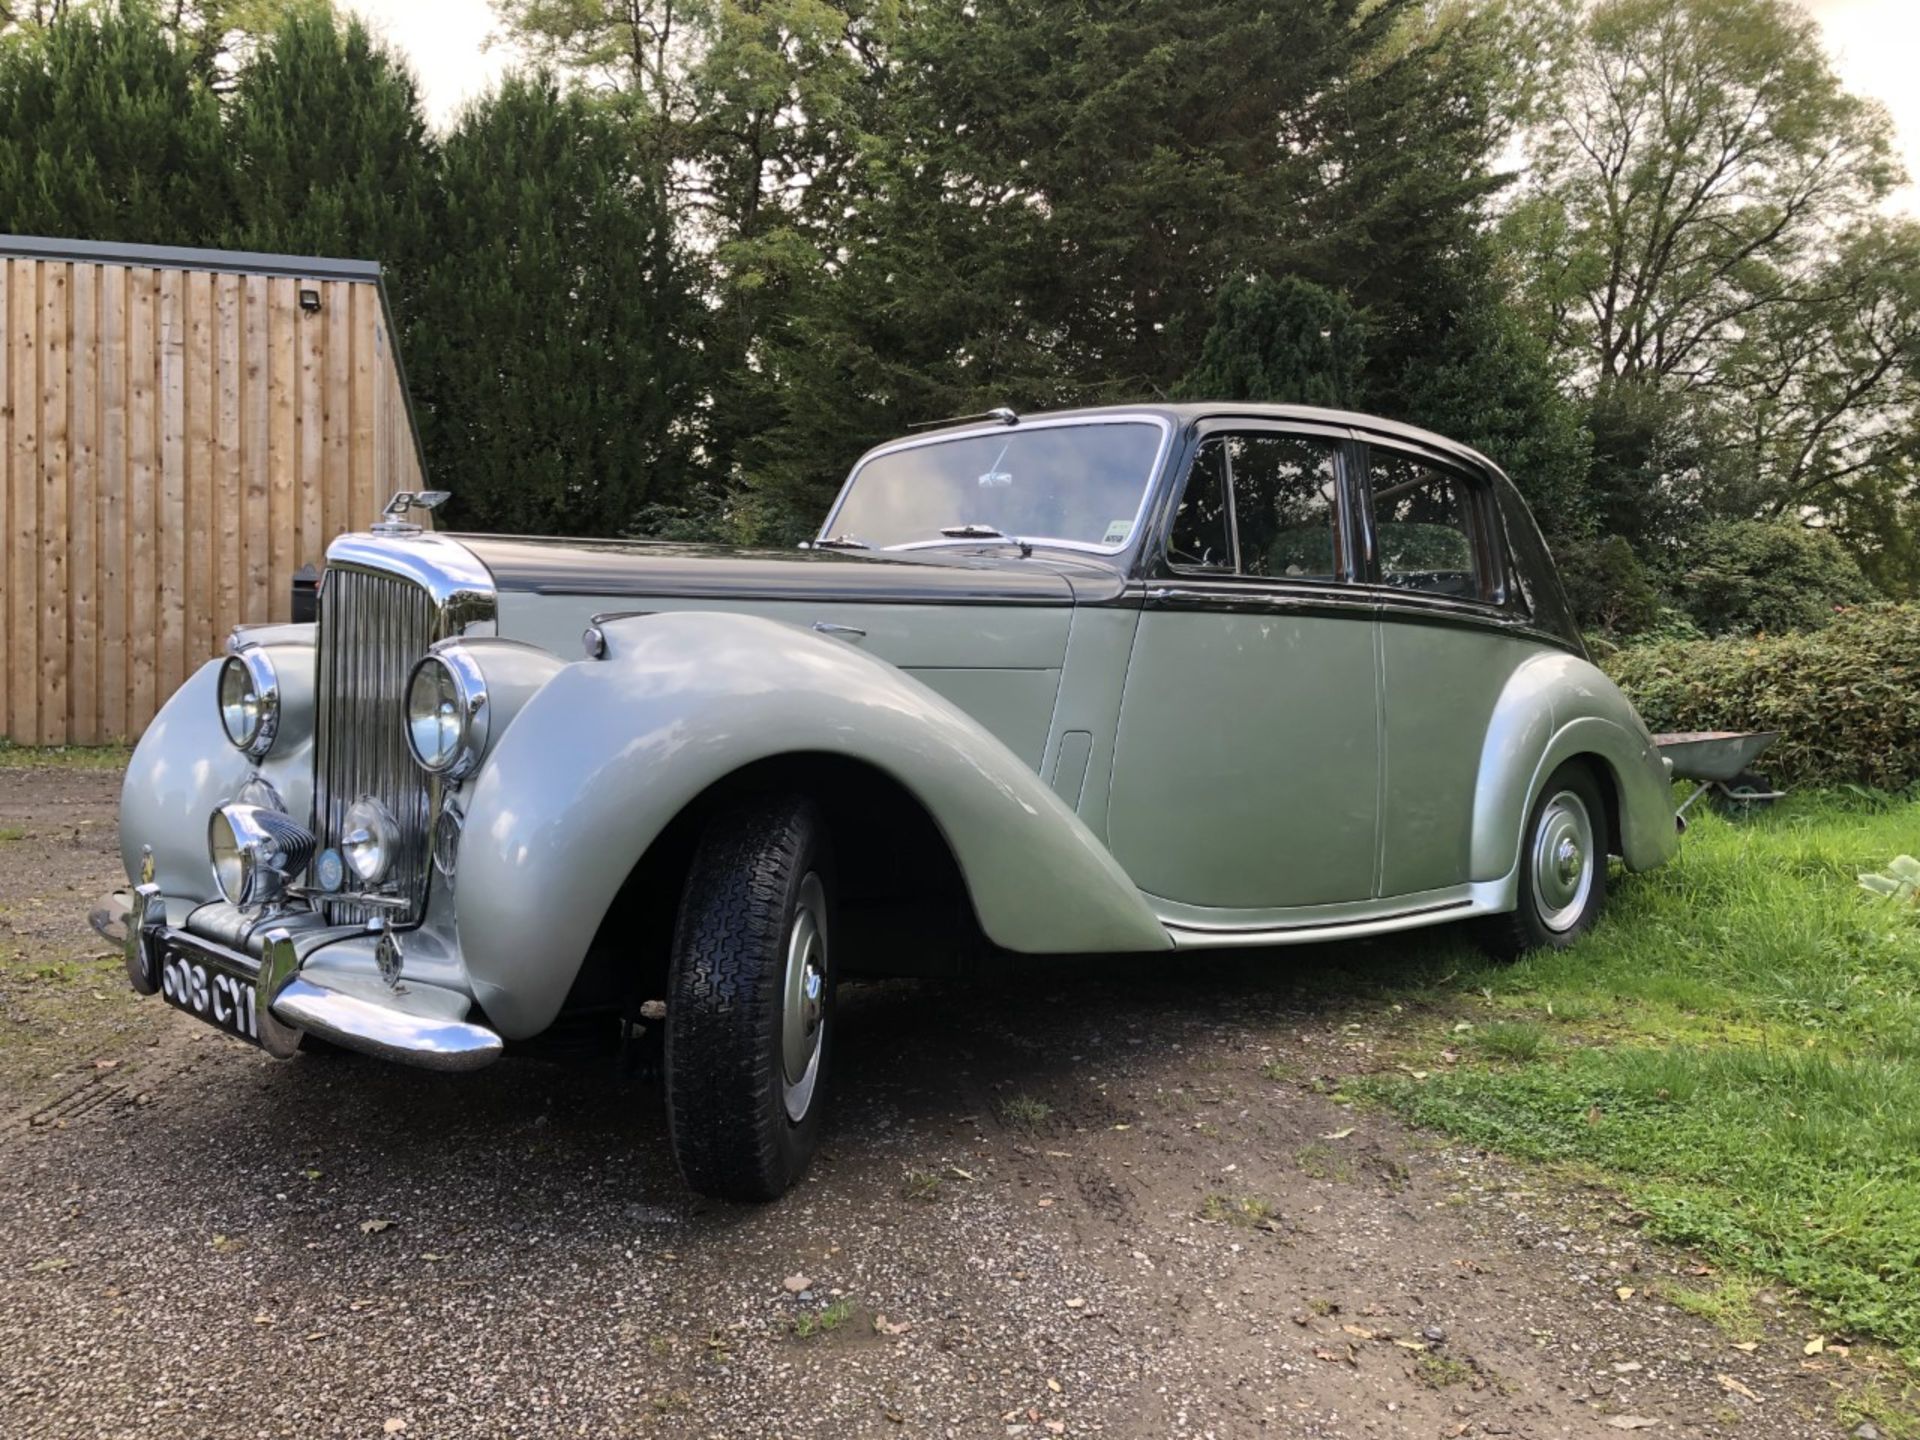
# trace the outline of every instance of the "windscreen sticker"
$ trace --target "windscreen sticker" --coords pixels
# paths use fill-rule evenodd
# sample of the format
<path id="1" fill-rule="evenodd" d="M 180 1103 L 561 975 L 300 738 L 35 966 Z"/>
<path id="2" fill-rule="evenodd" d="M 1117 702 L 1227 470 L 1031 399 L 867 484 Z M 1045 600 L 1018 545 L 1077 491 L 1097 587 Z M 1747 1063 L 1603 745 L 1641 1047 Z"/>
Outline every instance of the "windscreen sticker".
<path id="1" fill-rule="evenodd" d="M 1103 545 L 1117 545 L 1125 543 L 1130 533 L 1132 524 L 1131 520 L 1122 518 L 1110 522 L 1102 541 Z"/>

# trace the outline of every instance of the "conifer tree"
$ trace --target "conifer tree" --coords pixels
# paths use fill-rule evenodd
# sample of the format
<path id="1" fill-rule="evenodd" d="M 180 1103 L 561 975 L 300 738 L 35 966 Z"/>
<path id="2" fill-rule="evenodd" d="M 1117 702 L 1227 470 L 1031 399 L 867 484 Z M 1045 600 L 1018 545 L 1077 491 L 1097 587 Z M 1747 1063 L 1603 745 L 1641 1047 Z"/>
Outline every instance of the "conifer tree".
<path id="1" fill-rule="evenodd" d="M 325 5 L 291 12 L 263 41 L 239 74 L 226 127 L 237 176 L 235 202 L 226 237 L 237 248 L 304 254 L 375 258 L 385 266 L 396 297 L 410 295 L 424 263 L 434 208 L 435 161 L 413 78 L 403 62 L 374 41 L 358 18 L 339 23 Z"/>
<path id="2" fill-rule="evenodd" d="M 1293 276 L 1238 281 L 1223 288 L 1216 304 L 1214 323 L 1203 341 L 1198 364 L 1182 382 L 1179 393 L 1191 398 L 1308 404 L 1351 409 L 1360 402 L 1365 356 L 1364 324 L 1344 296 Z"/>
<path id="3" fill-rule="evenodd" d="M 406 339 L 409 374 L 434 477 L 455 491 L 449 514 L 454 523 L 527 533 L 613 534 L 631 530 L 641 506 L 684 499 L 698 392 L 692 383 L 696 313 L 666 217 L 614 118 L 577 89 L 564 92 L 550 75 L 517 76 L 467 110 L 443 147 L 440 167 L 443 201 L 434 236 L 439 255 L 421 278 Z"/>
<path id="4" fill-rule="evenodd" d="M 175 44 L 147 4 L 127 3 L 72 10 L 53 23 L 17 34 L 0 51 L 0 232 L 157 244 L 212 243 L 233 200 L 230 171 L 225 159 L 219 104 L 192 53 Z"/>

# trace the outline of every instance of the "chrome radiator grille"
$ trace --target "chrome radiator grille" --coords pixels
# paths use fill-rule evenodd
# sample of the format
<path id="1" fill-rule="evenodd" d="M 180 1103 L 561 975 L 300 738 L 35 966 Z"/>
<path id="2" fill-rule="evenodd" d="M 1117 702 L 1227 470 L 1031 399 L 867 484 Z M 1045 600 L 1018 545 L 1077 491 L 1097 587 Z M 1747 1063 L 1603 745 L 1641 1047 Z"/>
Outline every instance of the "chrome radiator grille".
<path id="1" fill-rule="evenodd" d="M 377 797 L 397 820 L 402 842 L 382 889 L 408 902 L 406 912 L 387 912 L 397 925 L 415 924 L 423 915 L 430 867 L 429 837 L 434 797 L 430 780 L 411 759 L 404 735 L 404 691 L 412 666 L 437 637 L 438 610 L 429 592 L 407 578 L 330 564 L 323 579 L 319 602 L 316 693 L 315 823 L 321 846 L 338 847 L 347 810 L 358 798 Z M 337 902 L 328 907 L 334 920 L 357 924 L 374 913 L 371 907 Z"/>

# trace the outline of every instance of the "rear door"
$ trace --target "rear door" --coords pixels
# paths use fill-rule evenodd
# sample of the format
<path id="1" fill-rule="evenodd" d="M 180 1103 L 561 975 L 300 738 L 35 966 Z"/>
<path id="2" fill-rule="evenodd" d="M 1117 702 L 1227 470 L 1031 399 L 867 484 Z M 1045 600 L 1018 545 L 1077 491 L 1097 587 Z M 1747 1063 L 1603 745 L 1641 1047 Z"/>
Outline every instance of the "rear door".
<path id="1" fill-rule="evenodd" d="M 1503 528 L 1486 477 L 1453 458 L 1408 442 L 1370 441 L 1364 451 L 1357 559 L 1361 577 L 1379 605 L 1384 727 L 1381 895 L 1407 897 L 1481 878 L 1469 874 L 1474 802 L 1494 708 L 1515 668 L 1539 646 L 1525 634 L 1525 602 L 1509 579 Z"/>
<path id="2" fill-rule="evenodd" d="M 1340 428 L 1221 420 L 1202 427 L 1148 572 L 1147 591 L 1121 701 L 1108 821 L 1110 849 L 1144 892 L 1187 906 L 1247 913 L 1368 899 L 1374 892 L 1380 779 L 1380 718 L 1372 600 L 1353 584 L 1354 544 L 1343 494 L 1356 451 L 1350 433 Z"/>

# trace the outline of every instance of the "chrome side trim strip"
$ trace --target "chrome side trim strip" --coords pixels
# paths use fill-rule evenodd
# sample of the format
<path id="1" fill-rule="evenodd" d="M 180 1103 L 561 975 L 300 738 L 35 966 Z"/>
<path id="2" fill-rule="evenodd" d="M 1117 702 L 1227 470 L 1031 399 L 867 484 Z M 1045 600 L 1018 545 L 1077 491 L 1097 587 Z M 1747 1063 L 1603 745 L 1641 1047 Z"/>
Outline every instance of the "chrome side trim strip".
<path id="1" fill-rule="evenodd" d="M 416 1015 L 298 977 L 286 984 L 272 1008 L 275 1017 L 326 1040 L 381 1059 L 446 1072 L 472 1071 L 491 1063 L 503 1053 L 503 1041 L 495 1031 L 471 1022 Z"/>
<path id="2" fill-rule="evenodd" d="M 1177 949 L 1269 947 L 1363 938 L 1512 909 L 1518 893 L 1518 867 L 1500 880 L 1471 883 L 1421 895 L 1300 909 L 1294 919 L 1275 911 L 1238 925 L 1226 918 L 1233 912 L 1214 912 L 1224 917 L 1216 923 L 1201 919 L 1189 908 L 1147 897 Z"/>

